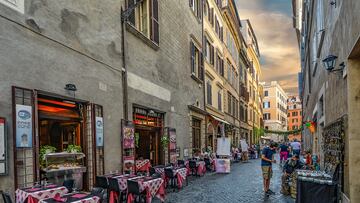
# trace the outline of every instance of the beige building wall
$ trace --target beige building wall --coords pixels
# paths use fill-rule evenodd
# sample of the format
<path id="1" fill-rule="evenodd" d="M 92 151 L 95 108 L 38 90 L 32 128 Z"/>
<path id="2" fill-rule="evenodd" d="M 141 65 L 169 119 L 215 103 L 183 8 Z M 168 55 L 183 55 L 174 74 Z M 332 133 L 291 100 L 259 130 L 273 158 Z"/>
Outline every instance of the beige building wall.
<path id="1" fill-rule="evenodd" d="M 287 99 L 288 99 L 287 95 L 277 81 L 273 81 L 269 83 L 262 83 L 264 90 L 263 109 L 263 113 L 264 123 L 265 129 L 276 131 L 287 131 Z M 276 134 L 266 134 L 266 136 L 276 142 L 284 140 L 284 137 Z"/>

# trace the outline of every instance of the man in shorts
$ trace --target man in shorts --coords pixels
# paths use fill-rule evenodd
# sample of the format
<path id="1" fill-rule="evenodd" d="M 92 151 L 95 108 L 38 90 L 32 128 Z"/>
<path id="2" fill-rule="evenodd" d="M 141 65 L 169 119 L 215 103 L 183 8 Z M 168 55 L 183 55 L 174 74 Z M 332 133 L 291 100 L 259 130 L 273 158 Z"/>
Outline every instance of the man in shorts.
<path id="1" fill-rule="evenodd" d="M 275 143 L 271 143 L 269 147 L 265 147 L 262 151 L 261 160 L 261 164 L 263 176 L 263 181 L 264 191 L 266 195 L 275 194 L 274 192 L 269 189 L 270 185 L 270 180 L 272 177 L 272 163 L 276 163 L 276 161 L 274 158 L 276 147 Z"/>

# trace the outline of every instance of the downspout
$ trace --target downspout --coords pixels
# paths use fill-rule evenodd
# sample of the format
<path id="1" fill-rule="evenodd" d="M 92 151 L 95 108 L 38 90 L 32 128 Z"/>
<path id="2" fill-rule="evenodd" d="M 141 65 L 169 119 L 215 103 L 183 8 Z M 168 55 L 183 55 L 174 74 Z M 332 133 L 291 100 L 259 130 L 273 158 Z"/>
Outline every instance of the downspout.
<path id="1" fill-rule="evenodd" d="M 204 58 L 204 54 L 203 56 L 204 50 L 204 44 L 207 42 L 204 42 L 204 17 L 203 13 L 204 5 L 204 0 L 202 0 L 201 3 L 201 12 L 202 18 L 201 24 L 202 46 L 202 61 L 201 61 L 203 68 L 203 97 L 204 95 L 203 99 L 204 111 L 206 111 L 206 95 L 205 84 L 206 86 L 205 77 L 205 73 Z M 208 144 L 207 133 L 207 115 L 205 115 L 205 148 L 207 149 Z"/>
<path id="2" fill-rule="evenodd" d="M 123 118 L 126 120 L 128 120 L 128 90 L 127 75 L 126 56 L 125 50 L 126 52 L 125 45 L 125 23 L 127 20 L 127 18 L 124 18 L 123 16 L 124 11 L 122 6 L 121 9 L 121 37 L 122 55 L 122 65 L 123 65 L 122 69 L 122 73 L 123 99 Z"/>

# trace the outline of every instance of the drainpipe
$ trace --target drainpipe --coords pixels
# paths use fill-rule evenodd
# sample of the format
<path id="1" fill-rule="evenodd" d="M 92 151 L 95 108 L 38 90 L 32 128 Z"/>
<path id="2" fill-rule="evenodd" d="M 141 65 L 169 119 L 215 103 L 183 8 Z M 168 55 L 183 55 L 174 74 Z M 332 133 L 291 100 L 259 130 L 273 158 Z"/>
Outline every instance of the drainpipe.
<path id="1" fill-rule="evenodd" d="M 124 11 L 122 6 L 121 8 L 121 37 L 122 55 L 122 65 L 123 63 L 122 72 L 122 77 L 123 95 L 123 116 L 125 120 L 128 120 L 128 92 L 127 75 L 126 56 L 125 50 L 126 52 L 125 45 L 125 24 L 127 21 L 127 17 L 124 16 Z"/>
<path id="2" fill-rule="evenodd" d="M 205 77 L 205 72 L 204 59 L 204 55 L 202 55 L 202 61 L 201 61 L 203 68 L 203 97 L 204 111 L 206 111 L 206 93 L 205 84 L 206 86 Z M 204 42 L 204 17 L 203 13 L 204 4 L 204 0 L 202 0 L 201 3 L 201 10 L 202 20 L 201 24 L 202 46 L 202 54 L 203 54 L 205 49 L 204 48 L 204 44 L 207 42 Z M 206 144 L 205 148 L 207 149 L 208 142 L 207 133 L 207 115 L 205 115 L 205 146 Z"/>

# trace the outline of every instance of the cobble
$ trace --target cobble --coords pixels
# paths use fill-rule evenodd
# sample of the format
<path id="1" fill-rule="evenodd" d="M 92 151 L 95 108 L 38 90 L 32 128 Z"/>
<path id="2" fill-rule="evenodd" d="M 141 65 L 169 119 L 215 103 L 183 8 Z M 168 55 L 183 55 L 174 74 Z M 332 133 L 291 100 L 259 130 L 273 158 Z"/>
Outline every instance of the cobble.
<path id="1" fill-rule="evenodd" d="M 168 191 L 166 199 L 166 202 L 171 203 L 182 203 L 201 202 L 205 203 L 238 202 L 250 203 L 265 202 L 276 203 L 280 202 L 285 203 L 292 203 L 295 201 L 288 196 L 285 196 L 280 193 L 281 185 L 281 170 L 279 164 L 273 164 L 273 176 L 270 187 L 276 194 L 268 196 L 264 195 L 263 188 L 263 184 L 261 168 L 259 159 L 255 160 L 251 160 L 246 163 L 235 163 L 231 165 L 231 174 L 223 174 L 209 173 L 204 177 L 189 177 L 189 184 L 179 191 L 172 192 Z"/>

